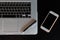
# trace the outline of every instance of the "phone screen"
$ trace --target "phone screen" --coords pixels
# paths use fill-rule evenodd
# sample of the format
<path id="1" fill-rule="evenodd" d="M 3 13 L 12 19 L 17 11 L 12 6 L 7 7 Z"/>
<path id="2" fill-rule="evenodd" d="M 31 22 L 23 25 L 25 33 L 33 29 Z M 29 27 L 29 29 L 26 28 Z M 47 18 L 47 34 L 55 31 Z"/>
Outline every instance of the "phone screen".
<path id="1" fill-rule="evenodd" d="M 50 29 L 56 18 L 57 17 L 52 14 L 50 12 L 49 14 L 44 22 L 42 26 L 48 29 Z"/>

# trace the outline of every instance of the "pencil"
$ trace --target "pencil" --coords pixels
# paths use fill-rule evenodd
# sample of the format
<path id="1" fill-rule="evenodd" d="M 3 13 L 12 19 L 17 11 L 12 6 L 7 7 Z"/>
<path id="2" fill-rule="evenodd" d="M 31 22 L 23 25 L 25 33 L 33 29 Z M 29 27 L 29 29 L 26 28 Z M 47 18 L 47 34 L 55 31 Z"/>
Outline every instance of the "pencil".
<path id="1" fill-rule="evenodd" d="M 30 21 L 24 25 L 23 26 L 20 31 L 23 32 L 27 30 L 31 25 L 32 27 L 32 23 L 33 24 L 37 21 L 34 19 L 30 19 Z"/>

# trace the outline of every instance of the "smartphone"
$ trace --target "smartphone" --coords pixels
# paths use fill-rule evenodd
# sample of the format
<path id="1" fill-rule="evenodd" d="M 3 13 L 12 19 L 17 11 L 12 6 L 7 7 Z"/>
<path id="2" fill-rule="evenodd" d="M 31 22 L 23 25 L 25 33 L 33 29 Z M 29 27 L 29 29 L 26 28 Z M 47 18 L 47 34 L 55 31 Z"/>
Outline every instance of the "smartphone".
<path id="1" fill-rule="evenodd" d="M 49 11 L 49 12 L 45 18 L 43 22 L 40 27 L 41 29 L 49 33 L 57 20 L 59 16 L 59 15 L 52 11 Z"/>

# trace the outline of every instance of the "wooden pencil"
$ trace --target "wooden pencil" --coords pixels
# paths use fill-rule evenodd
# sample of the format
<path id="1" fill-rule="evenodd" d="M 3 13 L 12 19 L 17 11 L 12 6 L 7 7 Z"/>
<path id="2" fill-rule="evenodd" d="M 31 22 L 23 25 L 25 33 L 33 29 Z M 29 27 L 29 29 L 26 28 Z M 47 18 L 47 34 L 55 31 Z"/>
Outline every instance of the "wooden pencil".
<path id="1" fill-rule="evenodd" d="M 30 21 L 24 25 L 23 26 L 20 31 L 20 32 L 24 32 L 25 31 L 31 26 L 33 25 L 31 24 L 33 24 L 37 21 L 34 19 L 30 19 Z"/>

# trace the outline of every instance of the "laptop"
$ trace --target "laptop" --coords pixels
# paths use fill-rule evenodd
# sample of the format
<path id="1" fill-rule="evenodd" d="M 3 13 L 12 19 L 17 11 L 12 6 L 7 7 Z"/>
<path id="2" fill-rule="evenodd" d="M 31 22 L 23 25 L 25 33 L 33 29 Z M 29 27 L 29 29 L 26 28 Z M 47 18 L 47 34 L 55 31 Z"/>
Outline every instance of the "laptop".
<path id="1" fill-rule="evenodd" d="M 15 34 L 18 35 L 33 35 L 37 34 L 37 21 L 38 23 L 37 18 L 37 0 L 0 0 L 0 35 L 8 35 L 6 34 L 11 35 Z M 26 25 L 27 23 L 28 27 L 30 25 L 30 27 L 26 30 L 22 32 L 20 30 L 25 28 L 22 26 Z M 29 25 L 28 24 L 28 23 L 30 20 L 33 21 L 30 19 L 34 19 L 36 22 L 32 25 L 29 24 Z M 32 21 L 32 23 L 33 23 L 33 22 Z"/>

